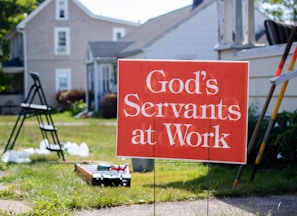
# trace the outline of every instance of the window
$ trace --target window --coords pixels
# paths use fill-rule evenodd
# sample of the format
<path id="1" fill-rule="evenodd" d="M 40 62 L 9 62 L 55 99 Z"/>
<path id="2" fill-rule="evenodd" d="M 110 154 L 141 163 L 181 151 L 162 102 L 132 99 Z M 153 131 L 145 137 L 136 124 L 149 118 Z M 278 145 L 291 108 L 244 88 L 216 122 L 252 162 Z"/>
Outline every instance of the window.
<path id="1" fill-rule="evenodd" d="M 69 55 L 70 53 L 70 43 L 69 28 L 55 28 L 55 54 L 58 55 Z"/>
<path id="2" fill-rule="evenodd" d="M 103 92 L 108 93 L 106 92 L 110 92 L 110 87 L 109 72 L 109 65 L 105 65 L 102 67 L 103 79 Z"/>
<path id="3" fill-rule="evenodd" d="M 125 35 L 125 28 L 114 28 L 113 31 L 113 41 L 117 41 Z"/>
<path id="4" fill-rule="evenodd" d="M 56 69 L 55 76 L 56 74 L 56 89 L 57 93 L 58 91 L 67 90 L 71 89 L 71 70 L 69 69 Z"/>
<path id="5" fill-rule="evenodd" d="M 112 64 L 100 64 L 100 74 L 101 72 L 100 80 L 99 82 L 103 84 L 101 85 L 100 86 L 100 92 L 104 93 L 108 93 L 116 91 L 115 88 L 117 87 L 114 84 L 113 72 L 113 68 Z"/>
<path id="6" fill-rule="evenodd" d="M 68 0 L 56 0 L 56 19 L 59 20 L 67 20 L 68 18 Z"/>

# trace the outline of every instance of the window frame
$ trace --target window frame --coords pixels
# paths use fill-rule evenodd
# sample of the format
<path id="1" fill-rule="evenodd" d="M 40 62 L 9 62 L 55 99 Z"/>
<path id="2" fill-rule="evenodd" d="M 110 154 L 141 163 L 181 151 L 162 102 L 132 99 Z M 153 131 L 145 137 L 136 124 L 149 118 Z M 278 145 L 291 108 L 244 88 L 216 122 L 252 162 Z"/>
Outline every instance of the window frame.
<path id="1" fill-rule="evenodd" d="M 113 41 L 117 41 L 121 38 L 125 36 L 125 28 L 113 28 Z M 120 37 L 118 37 L 118 34 L 120 34 Z"/>
<path id="2" fill-rule="evenodd" d="M 57 68 L 55 71 L 55 86 L 56 92 L 62 91 L 65 90 L 70 90 L 71 88 L 71 69 L 69 68 Z M 67 82 L 66 85 L 68 85 L 64 88 L 61 88 L 60 83 L 60 78 L 64 76 L 65 77 L 66 77 Z"/>
<path id="3" fill-rule="evenodd" d="M 56 26 L 54 35 L 55 41 L 55 55 L 69 55 L 70 53 L 70 28 L 68 27 L 57 27 Z M 61 47 L 59 43 L 60 39 L 59 34 L 61 33 L 65 33 L 65 47 Z"/>
<path id="4" fill-rule="evenodd" d="M 56 20 L 68 20 L 68 0 L 56 0 Z M 64 17 L 61 17 L 60 15 L 60 11 L 63 10 L 64 12 Z M 61 4 L 59 3 L 62 2 L 64 3 L 64 7 L 62 8 Z"/>

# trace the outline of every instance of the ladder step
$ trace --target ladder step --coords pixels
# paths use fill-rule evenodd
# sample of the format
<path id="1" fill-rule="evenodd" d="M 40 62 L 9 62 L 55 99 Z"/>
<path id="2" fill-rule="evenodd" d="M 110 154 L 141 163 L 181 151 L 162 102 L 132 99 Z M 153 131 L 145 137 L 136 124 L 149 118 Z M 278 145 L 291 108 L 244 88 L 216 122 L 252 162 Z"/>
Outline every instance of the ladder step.
<path id="1" fill-rule="evenodd" d="M 49 144 L 45 147 L 49 150 L 52 151 L 62 151 L 62 146 L 58 144 Z"/>
<path id="2" fill-rule="evenodd" d="M 9 149 L 13 149 L 16 140 L 23 125 L 24 121 L 27 117 L 36 116 L 43 138 L 47 138 L 47 133 L 51 133 L 52 142 L 58 144 L 51 144 L 47 141 L 44 145 L 45 148 L 51 151 L 56 151 L 60 159 L 61 156 L 65 162 L 62 146 L 58 138 L 57 129 L 54 125 L 51 115 L 51 108 L 47 104 L 46 100 L 45 95 L 42 88 L 38 73 L 36 72 L 29 72 L 34 82 L 31 87 L 23 103 L 20 104 L 21 109 L 19 115 L 10 135 L 10 136 L 4 150 L 4 152 Z M 32 101 L 36 101 L 34 96 L 39 96 L 40 104 L 31 104 Z"/>
<path id="3" fill-rule="evenodd" d="M 51 109 L 47 106 L 45 105 L 43 105 L 33 104 L 21 103 L 21 107 L 23 108 L 30 109 L 40 110 L 47 111 Z"/>
<path id="4" fill-rule="evenodd" d="M 277 85 L 284 82 L 294 78 L 297 76 L 297 70 L 292 70 L 290 71 L 289 71 L 286 73 L 279 76 L 275 77 L 271 79 L 270 78 L 270 82 L 275 84 L 276 85 Z"/>
<path id="5" fill-rule="evenodd" d="M 39 126 L 41 130 L 48 131 L 55 131 L 58 129 L 52 125 L 48 125 L 40 124 Z"/>

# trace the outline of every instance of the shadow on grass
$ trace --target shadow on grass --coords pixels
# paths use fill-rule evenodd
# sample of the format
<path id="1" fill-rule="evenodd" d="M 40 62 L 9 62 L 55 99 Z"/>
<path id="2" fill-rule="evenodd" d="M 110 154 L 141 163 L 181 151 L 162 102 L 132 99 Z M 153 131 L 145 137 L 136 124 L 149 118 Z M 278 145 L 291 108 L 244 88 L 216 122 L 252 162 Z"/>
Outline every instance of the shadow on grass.
<path id="1" fill-rule="evenodd" d="M 150 184 L 144 185 L 147 187 L 164 189 L 165 188 L 175 188 L 188 191 L 192 193 L 197 194 L 207 191 L 211 192 L 210 194 L 213 196 L 219 197 L 223 195 L 233 196 L 237 196 L 241 194 L 232 193 L 232 187 L 231 189 L 232 182 L 236 172 L 236 165 L 218 165 L 207 165 L 207 174 L 203 173 L 196 172 L 198 177 L 194 178 L 192 173 L 192 177 L 184 177 L 184 179 L 189 179 L 187 180 L 173 181 L 168 183 L 164 183 L 160 184 L 157 182 L 154 184 Z M 181 175 L 178 169 L 174 175 Z M 156 176 L 158 176 L 158 171 L 156 171 Z M 226 191 L 230 191 L 229 193 Z"/>

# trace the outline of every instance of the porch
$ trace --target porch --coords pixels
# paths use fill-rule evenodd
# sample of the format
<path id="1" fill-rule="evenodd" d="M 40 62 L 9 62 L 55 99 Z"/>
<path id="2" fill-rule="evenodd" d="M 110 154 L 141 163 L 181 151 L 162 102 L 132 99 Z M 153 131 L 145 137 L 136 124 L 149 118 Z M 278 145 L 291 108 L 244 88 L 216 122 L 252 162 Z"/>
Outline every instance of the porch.
<path id="1" fill-rule="evenodd" d="M 271 85 L 270 79 L 275 76 L 275 74 L 278 68 L 287 45 L 286 41 L 281 41 L 280 44 L 271 45 L 255 44 L 254 21 L 254 1 L 246 0 L 243 1 L 217 0 L 218 12 L 218 42 L 216 49 L 218 52 L 218 60 L 239 61 L 249 61 L 249 106 L 253 105 L 257 107 L 259 112 L 262 110 L 270 89 Z M 290 80 L 281 105 L 278 112 L 287 111 L 291 112 L 297 109 L 296 100 L 297 102 L 297 90 L 296 79 Z M 297 42 L 294 42 L 291 47 L 285 62 L 282 73 L 287 73 Z M 271 114 L 280 91 L 281 85 L 276 87 L 271 101 L 266 114 L 269 115 Z M 279 30 L 281 34 L 283 30 Z"/>
<path id="2" fill-rule="evenodd" d="M 283 55 L 285 49 L 287 44 L 281 44 L 279 45 L 266 46 L 260 47 L 256 47 L 248 49 L 234 50 L 224 50 L 220 56 L 220 60 L 224 60 L 249 61 L 249 106 L 257 106 L 260 112 L 263 107 L 269 92 L 271 85 L 270 79 L 274 77 L 279 65 Z M 290 80 L 280 107 L 279 112 L 286 111 L 291 112 L 297 110 L 297 90 L 296 79 Z M 267 115 L 271 115 L 272 112 L 281 88 L 281 84 L 276 87 L 273 96 L 267 111 Z M 297 42 L 293 43 L 283 69 L 282 73 L 288 72 L 289 65 L 291 61 L 293 53 L 297 44 Z"/>

